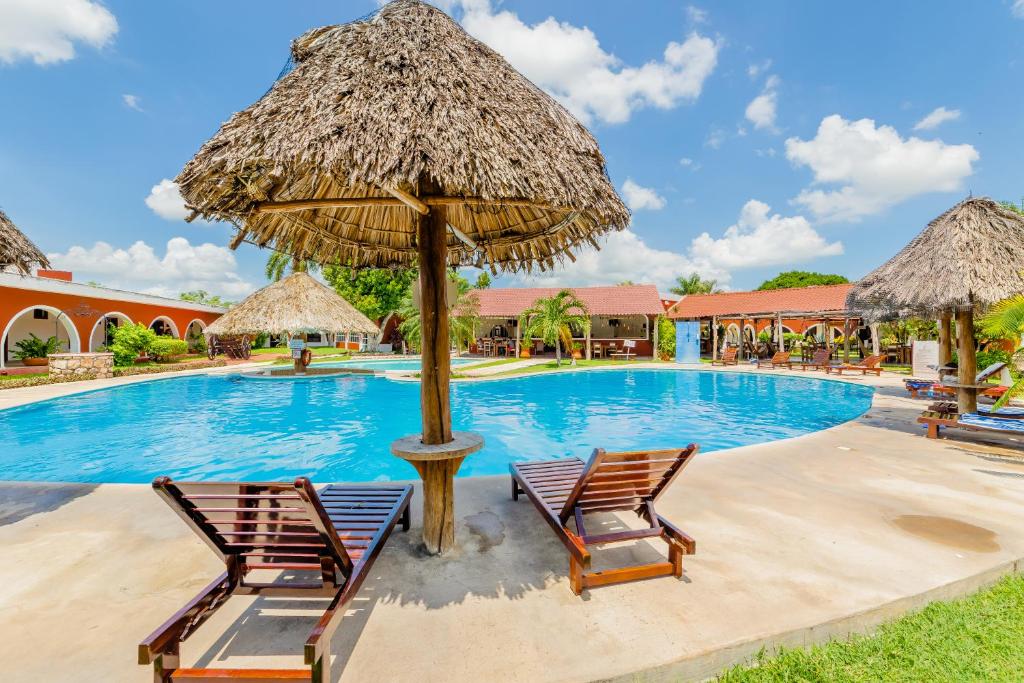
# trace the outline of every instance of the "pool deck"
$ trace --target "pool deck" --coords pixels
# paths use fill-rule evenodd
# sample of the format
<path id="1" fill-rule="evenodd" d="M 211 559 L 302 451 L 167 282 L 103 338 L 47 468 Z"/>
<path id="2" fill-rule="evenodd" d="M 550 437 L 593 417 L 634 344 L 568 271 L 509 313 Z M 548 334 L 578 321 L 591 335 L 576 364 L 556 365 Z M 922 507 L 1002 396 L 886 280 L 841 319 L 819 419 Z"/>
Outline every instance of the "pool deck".
<path id="1" fill-rule="evenodd" d="M 418 529 L 393 535 L 333 640 L 336 681 L 671 681 L 703 679 L 768 647 L 801 645 L 864 630 L 930 601 L 964 594 L 1024 567 L 1024 464 L 1020 443 L 1005 439 L 988 444 L 965 436 L 931 442 L 913 422 L 926 402 L 909 400 L 897 375 L 850 380 L 878 387 L 871 410 L 855 421 L 798 438 L 699 456 L 658 503 L 659 511 L 697 539 L 697 555 L 686 558 L 684 579 L 658 579 L 591 590 L 576 598 L 568 589 L 566 553 L 528 501 L 511 502 L 507 477 L 464 478 L 456 482 L 457 550 L 442 559 L 423 556 L 417 547 Z M 150 681 L 151 671 L 135 663 L 137 643 L 221 570 L 214 556 L 145 485 L 0 485 L 0 655 L 5 681 L 76 680 Z M 292 599 L 234 598 L 183 647 L 183 665 L 262 667 L 298 666 L 302 643 L 317 616 Z M 639 541 L 632 547 L 597 551 L 596 561 L 649 556 L 655 546 Z M 420 491 L 414 499 L 414 526 L 419 518 Z"/>

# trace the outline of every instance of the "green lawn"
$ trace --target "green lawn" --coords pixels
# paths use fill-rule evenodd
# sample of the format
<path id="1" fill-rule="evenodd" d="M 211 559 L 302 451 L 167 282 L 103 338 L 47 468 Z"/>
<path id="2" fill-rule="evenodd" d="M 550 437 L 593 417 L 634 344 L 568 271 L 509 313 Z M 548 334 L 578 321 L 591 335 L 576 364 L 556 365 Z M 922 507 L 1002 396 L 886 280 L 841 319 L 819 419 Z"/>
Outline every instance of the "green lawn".
<path id="1" fill-rule="evenodd" d="M 486 368 L 504 365 L 520 361 L 520 359 L 514 358 L 500 358 L 489 361 L 478 363 L 474 363 L 471 368 L 465 368 L 468 369 L 473 369 L 473 370 Z"/>
<path id="2" fill-rule="evenodd" d="M 22 374 L 0 375 L 0 381 L 23 379 L 25 378 L 34 377 L 44 376 L 48 374 L 48 371 L 44 370 L 45 371 L 32 373 Z"/>
<path id="3" fill-rule="evenodd" d="M 570 369 L 570 359 L 562 359 L 561 365 L 557 367 L 554 360 L 541 364 L 531 365 L 529 366 L 491 375 L 491 377 L 505 377 Z M 635 363 L 637 361 L 613 360 L 577 360 L 577 367 L 599 367 L 623 365 Z"/>
<path id="4" fill-rule="evenodd" d="M 923 610 L 883 625 L 875 635 L 832 642 L 806 650 L 784 650 L 776 656 L 759 655 L 757 667 L 735 667 L 718 677 L 721 683 L 808 683 L 822 681 L 842 683 L 944 681 L 969 682 L 1024 681 L 1024 575 L 1013 575 L 1003 579 L 993 587 L 957 601 L 932 603 Z"/>

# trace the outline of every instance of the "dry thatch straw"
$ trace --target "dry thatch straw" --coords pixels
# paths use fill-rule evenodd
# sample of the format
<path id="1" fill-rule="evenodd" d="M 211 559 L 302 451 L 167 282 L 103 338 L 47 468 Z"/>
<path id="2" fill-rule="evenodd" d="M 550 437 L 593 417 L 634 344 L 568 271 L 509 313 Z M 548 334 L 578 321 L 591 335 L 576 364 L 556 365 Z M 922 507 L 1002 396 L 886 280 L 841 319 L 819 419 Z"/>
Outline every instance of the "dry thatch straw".
<path id="1" fill-rule="evenodd" d="M 0 272 L 7 267 L 13 266 L 23 275 L 30 275 L 32 264 L 44 268 L 49 268 L 50 265 L 45 255 L 18 229 L 4 212 L 0 209 Z"/>
<path id="2" fill-rule="evenodd" d="M 395 0 L 367 20 L 311 30 L 292 43 L 293 70 L 280 78 L 261 100 L 230 118 L 176 178 L 188 206 L 203 218 L 232 221 L 240 229 L 233 246 L 246 241 L 327 263 L 336 261 L 361 266 L 409 265 L 416 259 L 416 214 L 391 191 L 408 192 L 430 205 L 446 204 L 449 223 L 476 244 L 476 250 L 454 233 L 448 234 L 449 265 L 490 264 L 492 271 L 550 267 L 577 246 L 611 230 L 626 228 L 630 216 L 607 176 L 604 159 L 593 136 L 560 105 L 438 9 L 417 0 Z M 363 205 L 270 212 L 260 203 L 312 199 L 364 199 Z"/>
<path id="3" fill-rule="evenodd" d="M 324 331 L 333 333 L 344 332 L 378 334 L 380 329 L 361 312 L 332 290 L 304 272 L 296 272 L 252 294 L 210 325 L 205 331 L 212 335 L 231 335 L 267 333 L 274 334 L 295 334 Z"/>
<path id="4" fill-rule="evenodd" d="M 936 316 L 944 312 L 964 311 L 987 306 L 1024 291 L 1024 217 L 987 198 L 970 198 L 956 205 L 935 219 L 897 255 L 859 281 L 848 296 L 847 307 L 873 319 L 904 317 L 911 315 Z"/>

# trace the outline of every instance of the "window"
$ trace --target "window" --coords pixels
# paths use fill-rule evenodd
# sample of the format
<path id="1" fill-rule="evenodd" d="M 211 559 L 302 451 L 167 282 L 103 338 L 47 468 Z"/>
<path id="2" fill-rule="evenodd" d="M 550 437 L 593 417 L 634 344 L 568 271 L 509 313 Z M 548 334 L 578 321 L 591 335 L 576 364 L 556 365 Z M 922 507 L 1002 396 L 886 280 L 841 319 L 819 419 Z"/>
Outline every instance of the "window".
<path id="1" fill-rule="evenodd" d="M 322 335 L 318 331 L 313 333 L 307 333 L 306 338 L 307 343 L 322 343 Z"/>
<path id="2" fill-rule="evenodd" d="M 49 313 L 44 309 L 33 309 L 33 318 L 37 320 L 47 320 Z"/>

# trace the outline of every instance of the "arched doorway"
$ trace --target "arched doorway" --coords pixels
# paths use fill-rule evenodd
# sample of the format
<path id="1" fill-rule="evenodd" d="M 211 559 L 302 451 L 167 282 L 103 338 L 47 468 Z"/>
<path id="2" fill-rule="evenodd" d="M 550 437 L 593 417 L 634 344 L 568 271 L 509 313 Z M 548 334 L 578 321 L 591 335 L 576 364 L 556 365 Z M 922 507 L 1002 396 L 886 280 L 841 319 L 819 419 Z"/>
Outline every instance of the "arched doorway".
<path id="1" fill-rule="evenodd" d="M 170 336 L 181 339 L 176 325 L 168 316 L 159 316 L 150 323 L 149 328 L 154 331 L 157 335 L 164 336 Z"/>
<path id="2" fill-rule="evenodd" d="M 60 346 L 60 351 L 81 352 L 81 343 L 78 332 L 68 315 L 55 307 L 43 305 L 37 305 L 25 308 L 12 317 L 8 322 L 0 336 L 0 368 L 5 367 L 13 360 L 13 353 L 17 350 L 16 345 L 19 341 L 30 338 L 32 334 L 44 340 L 56 335 Z"/>
<path id="3" fill-rule="evenodd" d="M 738 324 L 734 323 L 730 323 L 726 329 L 725 336 L 729 346 L 739 346 L 740 340 L 740 330 Z"/>
<path id="4" fill-rule="evenodd" d="M 204 333 L 207 325 L 205 322 L 199 319 L 195 319 L 190 322 L 186 328 L 185 339 L 189 347 L 189 351 L 196 352 L 206 351 L 206 342 Z"/>
<path id="5" fill-rule="evenodd" d="M 120 312 L 114 311 L 105 314 L 98 318 L 91 331 L 89 341 L 89 351 L 96 351 L 101 347 L 109 347 L 112 342 L 112 329 L 125 324 L 131 324 L 132 320 L 127 315 Z"/>

